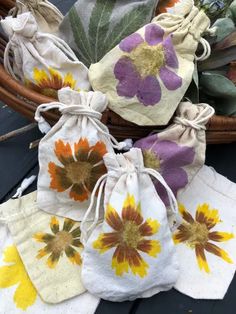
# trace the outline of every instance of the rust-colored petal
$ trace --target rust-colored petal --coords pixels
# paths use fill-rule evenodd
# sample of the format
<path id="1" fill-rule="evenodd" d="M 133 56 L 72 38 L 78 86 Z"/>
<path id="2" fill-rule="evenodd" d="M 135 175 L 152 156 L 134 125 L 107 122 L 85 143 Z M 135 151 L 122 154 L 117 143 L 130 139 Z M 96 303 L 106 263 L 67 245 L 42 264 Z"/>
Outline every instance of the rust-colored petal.
<path id="1" fill-rule="evenodd" d="M 141 235 L 144 236 L 151 236 L 158 232 L 160 225 L 157 220 L 147 219 L 141 226 L 140 224 L 139 230 Z"/>
<path id="2" fill-rule="evenodd" d="M 132 207 L 128 206 L 130 207 L 123 207 L 122 212 L 122 218 L 124 222 L 127 221 L 132 221 L 136 223 L 137 225 L 141 225 L 143 221 L 143 218 L 140 212 L 136 210 L 137 209 Z"/>
<path id="3" fill-rule="evenodd" d="M 104 164 L 100 164 L 92 168 L 90 177 L 85 182 L 85 184 L 87 188 L 90 192 L 92 192 L 95 185 L 98 180 L 101 176 L 107 172 L 107 170 Z"/>
<path id="4" fill-rule="evenodd" d="M 208 234 L 209 240 L 211 240 L 217 242 L 222 242 L 227 241 L 233 238 L 234 238 L 234 234 L 232 233 L 224 232 L 214 231 L 216 232 L 211 232 Z"/>
<path id="5" fill-rule="evenodd" d="M 127 249 L 128 248 L 120 245 L 118 245 L 113 255 L 112 260 L 112 269 L 114 269 L 117 276 L 122 276 L 124 272 L 125 273 L 128 273 L 129 267 L 128 259 L 128 255 L 126 251 Z"/>
<path id="6" fill-rule="evenodd" d="M 208 204 L 204 203 L 204 204 L 198 206 L 196 213 L 196 221 L 200 222 L 198 223 L 203 223 L 207 226 L 208 230 L 212 229 L 216 224 L 220 222 L 220 220 L 218 210 L 214 209 L 210 209 L 210 207 Z"/>
<path id="7" fill-rule="evenodd" d="M 55 142 L 55 147 L 54 151 L 59 161 L 64 165 L 66 165 L 72 162 L 74 162 L 74 159 L 72 154 L 72 150 L 70 144 L 68 143 L 65 144 L 62 140 L 59 140 Z"/>
<path id="8" fill-rule="evenodd" d="M 136 249 L 132 248 L 127 248 L 126 255 L 128 259 L 129 266 L 131 270 L 134 275 L 138 275 L 142 278 L 146 276 L 147 274 L 147 270 L 149 267 L 149 265 L 145 262 Z"/>
<path id="9" fill-rule="evenodd" d="M 90 156 L 92 154 L 91 159 L 93 155 L 95 159 L 95 156 L 101 156 L 101 159 L 99 160 L 102 160 L 102 158 L 107 152 L 106 146 L 104 142 L 100 141 L 98 142 L 93 146 L 91 148 L 91 152 Z M 95 153 L 93 154 L 92 153 L 93 151 Z M 95 154 L 96 152 L 97 154 L 97 155 Z"/>
<path id="10" fill-rule="evenodd" d="M 82 263 L 82 259 L 80 253 L 75 250 L 75 249 L 70 246 L 69 246 L 65 249 L 65 253 L 68 258 L 72 264 L 81 265 Z"/>
<path id="11" fill-rule="evenodd" d="M 74 146 L 74 150 L 75 156 L 77 160 L 82 162 L 87 161 L 90 148 L 87 138 L 81 138 L 78 143 L 75 143 Z"/>
<path id="12" fill-rule="evenodd" d="M 100 234 L 97 240 L 93 242 L 93 248 L 99 250 L 99 254 L 100 252 L 101 254 L 112 248 L 117 246 L 120 242 L 120 234 L 117 232 L 110 232 L 112 233 L 108 233 Z"/>
<path id="13" fill-rule="evenodd" d="M 79 184 L 73 184 L 73 185 L 69 194 L 70 198 L 75 199 L 73 200 L 78 201 L 82 202 L 86 200 L 88 200 L 89 196 L 88 192 L 85 188 L 82 183 L 77 183 Z"/>
<path id="14" fill-rule="evenodd" d="M 137 249 L 148 254 L 149 255 L 153 257 L 156 257 L 158 253 L 162 252 L 161 251 L 161 246 L 159 241 L 155 240 L 151 240 L 143 239 L 138 244 Z"/>
<path id="15" fill-rule="evenodd" d="M 122 230 L 123 226 L 123 225 L 122 221 L 117 212 L 109 203 L 107 206 L 107 208 L 105 214 L 105 219 L 107 223 L 108 223 L 111 228 L 117 231 L 118 231 Z"/>
<path id="16" fill-rule="evenodd" d="M 189 235 L 188 233 L 181 230 L 178 230 L 177 232 L 173 234 L 173 240 L 175 244 L 181 243 L 187 241 L 189 239 Z"/>
<path id="17" fill-rule="evenodd" d="M 208 274 L 210 271 L 206 258 L 204 250 L 204 246 L 200 244 L 197 244 L 195 247 L 195 251 L 197 259 L 198 265 L 200 269 L 201 270 L 205 270 Z"/>
<path id="18" fill-rule="evenodd" d="M 194 220 L 191 214 L 188 212 L 183 204 L 179 204 L 179 211 L 183 218 L 183 219 L 189 223 L 193 223 L 194 221 Z"/>
<path id="19" fill-rule="evenodd" d="M 51 161 L 48 165 L 48 171 L 50 175 L 51 179 L 50 186 L 51 189 L 55 189 L 58 192 L 63 192 L 69 188 L 72 184 L 71 180 L 67 177 L 65 169 L 56 165 L 52 162 Z"/>
<path id="20" fill-rule="evenodd" d="M 60 252 L 52 252 L 50 256 L 49 256 L 47 260 L 47 264 L 49 268 L 54 269 L 58 263 L 60 258 Z"/>
<path id="21" fill-rule="evenodd" d="M 205 249 L 206 250 L 211 253 L 217 256 L 222 258 L 224 260 L 229 263 L 233 263 L 233 262 L 229 256 L 227 252 L 215 245 L 213 243 L 207 242 L 204 247 Z"/>

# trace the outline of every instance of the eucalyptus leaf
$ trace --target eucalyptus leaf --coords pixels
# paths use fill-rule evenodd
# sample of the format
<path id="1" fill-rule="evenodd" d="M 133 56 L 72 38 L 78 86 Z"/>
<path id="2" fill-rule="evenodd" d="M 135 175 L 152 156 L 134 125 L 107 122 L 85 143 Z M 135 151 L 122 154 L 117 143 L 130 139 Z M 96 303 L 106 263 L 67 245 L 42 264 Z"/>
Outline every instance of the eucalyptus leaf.
<path id="1" fill-rule="evenodd" d="M 235 30 L 235 26 L 233 20 L 229 18 L 220 18 L 214 23 L 212 27 L 216 27 L 216 31 L 215 36 L 216 34 L 216 38 L 215 42 L 219 42 Z"/>
<path id="2" fill-rule="evenodd" d="M 234 31 L 227 36 L 225 38 L 215 45 L 214 50 L 214 51 L 223 50 L 224 50 L 231 47 L 236 45 L 236 29 L 234 29 Z"/>
<path id="3" fill-rule="evenodd" d="M 228 11 L 228 16 L 232 19 L 235 24 L 236 24 L 236 0 L 234 0 L 231 4 Z"/>

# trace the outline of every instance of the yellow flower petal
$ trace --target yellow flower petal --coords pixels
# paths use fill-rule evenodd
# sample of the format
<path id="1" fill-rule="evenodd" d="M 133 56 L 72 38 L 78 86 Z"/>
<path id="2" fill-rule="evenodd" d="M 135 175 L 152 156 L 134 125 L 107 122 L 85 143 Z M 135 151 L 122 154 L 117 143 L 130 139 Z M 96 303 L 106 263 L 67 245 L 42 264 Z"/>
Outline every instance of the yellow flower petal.
<path id="1" fill-rule="evenodd" d="M 115 270 L 115 274 L 118 276 L 122 276 L 124 272 L 125 273 L 128 273 L 129 265 L 127 260 L 125 260 L 122 262 L 118 262 L 116 257 L 115 257 L 113 258 L 112 259 L 112 270 L 113 268 Z"/>
<path id="2" fill-rule="evenodd" d="M 225 251 L 214 244 L 209 242 L 207 242 L 204 247 L 208 252 L 220 257 L 224 260 L 229 263 L 233 263 L 233 262 L 226 251 Z"/>
<path id="3" fill-rule="evenodd" d="M 154 220 L 150 218 L 146 220 L 147 223 L 151 229 L 151 235 L 152 235 L 158 232 L 160 227 L 160 225 L 158 221 L 156 220 Z"/>
<path id="4" fill-rule="evenodd" d="M 29 281 L 22 278 L 22 280 L 20 284 L 16 290 L 14 296 L 14 301 L 17 307 L 23 310 L 25 310 L 29 307 L 33 305 L 35 303 L 37 296 L 37 294 L 36 290 L 30 280 Z"/>
<path id="5" fill-rule="evenodd" d="M 216 242 L 222 242 L 227 241 L 233 238 L 234 238 L 234 234 L 232 233 L 216 231 L 214 232 L 210 232 L 209 235 L 209 239 Z"/>
<path id="6" fill-rule="evenodd" d="M 203 246 L 201 245 L 196 245 L 195 250 L 196 255 L 199 268 L 201 269 L 199 270 L 205 270 L 208 274 L 210 271 L 210 269 L 207 262 Z"/>
<path id="7" fill-rule="evenodd" d="M 44 242 L 43 237 L 44 239 L 45 234 L 43 233 L 39 233 L 41 232 L 34 234 L 33 237 L 36 241 L 40 242 Z"/>
<path id="8" fill-rule="evenodd" d="M 205 223 L 209 229 L 213 228 L 215 225 L 221 221 L 219 217 L 219 214 L 217 209 L 210 209 L 209 206 L 210 208 L 209 204 L 204 203 L 204 204 L 198 206 L 196 213 L 196 221 L 198 221 L 200 223 Z"/>
<path id="9" fill-rule="evenodd" d="M 75 89 L 76 84 L 76 80 L 73 79 L 73 77 L 72 73 L 67 73 L 64 78 L 64 84 L 65 86 L 69 86 L 72 88 L 70 89 Z"/>
<path id="10" fill-rule="evenodd" d="M 41 70 L 35 67 L 34 70 L 34 79 L 39 86 L 42 81 L 47 81 L 48 79 L 48 75 L 45 70 L 41 69 L 43 70 Z"/>
<path id="11" fill-rule="evenodd" d="M 54 234 L 56 234 L 59 230 L 59 223 L 58 219 L 54 216 L 51 218 L 50 227 L 51 229 Z"/>
<path id="12" fill-rule="evenodd" d="M 128 193 L 127 197 L 124 202 L 123 207 L 123 208 L 128 207 L 130 207 L 136 209 L 136 205 L 134 196 L 129 194 Z"/>

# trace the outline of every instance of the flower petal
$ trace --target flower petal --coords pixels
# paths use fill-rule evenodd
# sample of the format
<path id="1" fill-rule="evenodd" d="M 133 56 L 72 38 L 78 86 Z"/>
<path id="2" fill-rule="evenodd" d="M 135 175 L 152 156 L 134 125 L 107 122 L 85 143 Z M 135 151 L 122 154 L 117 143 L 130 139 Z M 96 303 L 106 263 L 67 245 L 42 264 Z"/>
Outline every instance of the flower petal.
<path id="1" fill-rule="evenodd" d="M 162 44 L 164 49 L 165 57 L 165 59 L 166 65 L 175 69 L 176 69 L 180 66 L 179 65 L 176 53 L 175 52 L 172 41 L 172 36 L 170 35 L 166 37 Z"/>
<path id="2" fill-rule="evenodd" d="M 56 234 L 59 232 L 59 222 L 58 220 L 54 215 L 51 219 L 50 223 L 50 227 L 53 233 Z"/>
<path id="3" fill-rule="evenodd" d="M 89 199 L 89 194 L 87 190 L 85 188 L 82 183 L 76 183 L 78 184 L 73 184 L 73 185 L 69 194 L 70 198 L 75 199 L 73 200 L 78 201 L 82 202 Z"/>
<path id="4" fill-rule="evenodd" d="M 189 223 L 193 223 L 194 221 L 194 220 L 191 214 L 188 212 L 183 204 L 179 204 L 178 206 L 180 214 L 182 215 L 183 219 Z"/>
<path id="5" fill-rule="evenodd" d="M 66 165 L 74 161 L 72 153 L 72 150 L 70 144 L 68 143 L 65 144 L 62 140 L 59 140 L 55 142 L 55 147 L 54 151 L 59 161 L 64 165 Z"/>
<path id="6" fill-rule="evenodd" d="M 71 234 L 73 238 L 79 238 L 81 235 L 81 231 L 80 226 L 76 228 L 72 231 L 69 233 Z"/>
<path id="7" fill-rule="evenodd" d="M 140 34 L 136 33 L 134 33 L 125 38 L 120 42 L 119 47 L 122 51 L 130 53 L 128 52 L 130 52 L 144 41 Z"/>
<path id="8" fill-rule="evenodd" d="M 157 220 L 148 219 L 139 227 L 139 231 L 141 235 L 142 236 L 151 236 L 158 232 L 160 225 Z"/>
<path id="9" fill-rule="evenodd" d="M 76 222 L 74 220 L 67 218 L 65 218 L 63 226 L 63 231 L 67 231 L 68 232 L 72 229 Z"/>
<path id="10" fill-rule="evenodd" d="M 212 229 L 216 224 L 220 222 L 220 220 L 218 210 L 214 209 L 210 210 L 208 204 L 204 203 L 204 204 L 198 206 L 196 213 L 196 218 L 195 218 L 199 223 L 203 223 L 207 225 L 208 230 Z"/>
<path id="11" fill-rule="evenodd" d="M 139 206 L 136 206 L 135 201 L 133 196 L 130 196 L 129 193 L 123 205 L 122 212 L 122 218 L 124 223 L 127 221 L 132 221 L 136 223 L 136 225 L 141 225 L 143 221 L 143 218 L 141 214 Z"/>
<path id="12" fill-rule="evenodd" d="M 99 250 L 100 255 L 101 254 L 112 248 L 117 246 L 120 242 L 120 234 L 117 232 L 111 232 L 113 233 L 108 233 L 100 234 L 97 240 L 93 242 L 93 248 Z"/>
<path id="13" fill-rule="evenodd" d="M 171 91 L 180 88 L 182 85 L 182 78 L 178 76 L 178 75 L 167 68 L 166 67 L 162 67 L 160 70 L 159 74 L 162 81 L 166 88 Z"/>
<path id="14" fill-rule="evenodd" d="M 16 305 L 16 307 L 26 311 L 28 307 L 32 306 L 35 302 L 37 297 L 37 292 L 32 283 L 30 279 L 27 274 L 27 278 L 25 275 L 22 279 L 14 294 L 14 301 Z"/>
<path id="15" fill-rule="evenodd" d="M 72 242 L 72 246 L 78 247 L 79 248 L 83 248 L 83 244 L 81 243 L 79 239 L 74 239 Z"/>
<path id="16" fill-rule="evenodd" d="M 39 250 L 37 255 L 36 258 L 39 259 L 40 259 L 47 255 L 51 252 L 51 246 L 49 243 L 48 245 L 44 247 L 45 248 Z"/>
<path id="17" fill-rule="evenodd" d="M 74 150 L 75 156 L 78 162 L 79 161 L 87 161 L 88 155 L 90 148 L 87 138 L 81 138 L 78 143 L 75 143 L 74 146 Z"/>
<path id="18" fill-rule="evenodd" d="M 122 246 L 118 245 L 113 255 L 112 260 L 112 269 L 114 269 L 117 276 L 122 276 L 124 272 L 125 273 L 128 273 L 129 265 L 126 252 L 127 248 Z"/>
<path id="19" fill-rule="evenodd" d="M 119 59 L 114 68 L 114 74 L 116 78 L 119 82 L 117 86 L 117 95 L 122 96 L 130 98 L 134 97 L 137 93 L 141 79 L 141 78 L 135 67 L 132 62 L 128 57 L 124 57 L 120 59 Z"/>
<path id="20" fill-rule="evenodd" d="M 49 68 L 50 78 L 48 81 L 48 86 L 45 87 L 50 87 L 50 88 L 58 90 L 62 88 L 63 86 L 63 79 L 60 73 L 52 68 Z"/>
<path id="21" fill-rule="evenodd" d="M 146 276 L 147 274 L 147 270 L 149 267 L 149 265 L 147 264 L 136 250 L 132 248 L 127 248 L 126 251 L 126 259 L 128 259 L 129 266 L 131 270 L 134 275 L 138 275 L 142 278 Z"/>
<path id="22" fill-rule="evenodd" d="M 183 230 L 179 230 L 174 234 L 173 235 L 173 240 L 175 244 L 183 243 L 187 241 L 189 238 L 189 237 L 188 233 Z"/>
<path id="23" fill-rule="evenodd" d="M 70 246 L 69 246 L 65 249 L 65 253 L 68 258 L 71 262 L 72 264 L 81 265 L 82 263 L 82 259 L 80 254 L 75 249 Z"/>
<path id="24" fill-rule="evenodd" d="M 233 238 L 234 238 L 234 234 L 232 233 L 223 232 L 215 231 L 216 232 L 211 232 L 208 234 L 208 238 L 213 241 L 218 242 L 222 242 L 227 241 Z"/>
<path id="25" fill-rule="evenodd" d="M 107 170 L 104 164 L 100 164 L 92 168 L 91 173 L 87 180 L 86 179 L 84 183 L 86 187 L 91 193 L 93 191 L 94 187 L 96 184 L 98 180 L 101 176 L 107 172 Z"/>
<path id="26" fill-rule="evenodd" d="M 60 257 L 60 252 L 52 252 L 50 256 L 49 256 L 47 260 L 47 264 L 49 268 L 54 269 L 57 265 L 59 261 Z"/>
<path id="27" fill-rule="evenodd" d="M 105 219 L 109 226 L 113 229 L 117 231 L 119 231 L 123 228 L 123 224 L 120 217 L 115 209 L 109 204 L 108 203 L 105 214 Z"/>
<path id="28" fill-rule="evenodd" d="M 163 41 L 164 31 L 159 25 L 152 23 L 153 24 L 148 24 L 145 28 L 145 41 L 151 46 L 156 45 L 161 42 Z"/>
<path id="29" fill-rule="evenodd" d="M 157 257 L 157 254 L 161 252 L 161 246 L 159 241 L 155 240 L 148 240 L 144 239 L 138 243 L 137 249 L 142 251 L 143 252 L 147 253 L 148 255 L 153 257 Z"/>
<path id="30" fill-rule="evenodd" d="M 61 167 L 58 166 L 52 162 L 51 161 L 48 165 L 48 171 L 50 175 L 51 179 L 50 186 L 51 189 L 55 189 L 58 192 L 63 192 L 69 188 L 72 184 L 71 180 L 67 177 L 67 174 L 65 169 Z"/>
<path id="31" fill-rule="evenodd" d="M 37 242 L 42 242 L 47 243 L 54 239 L 54 236 L 50 234 L 46 233 L 39 233 L 41 232 L 34 234 L 33 237 Z"/>
<path id="32" fill-rule="evenodd" d="M 161 88 L 159 83 L 156 77 L 152 76 L 147 76 L 147 77 L 143 79 L 139 85 L 139 87 L 137 93 L 137 97 L 142 104 L 146 106 L 153 105 L 157 104 L 160 100 L 161 98 Z"/>
<path id="33" fill-rule="evenodd" d="M 207 242 L 204 247 L 205 249 L 206 250 L 211 253 L 219 257 L 220 257 L 224 260 L 229 263 L 233 263 L 233 262 L 229 256 L 227 252 L 215 245 L 209 242 Z"/>
<path id="34" fill-rule="evenodd" d="M 205 254 L 203 245 L 199 244 L 198 243 L 195 247 L 195 251 L 197 259 L 198 265 L 200 269 L 201 270 L 205 270 L 208 274 L 210 271 L 210 269 L 207 262 Z"/>
<path id="35" fill-rule="evenodd" d="M 91 147 L 91 150 L 89 155 L 88 160 L 91 164 L 96 164 L 104 159 L 103 158 L 103 157 L 107 152 L 106 146 L 104 142 L 100 141 L 95 144 L 95 145 Z"/>

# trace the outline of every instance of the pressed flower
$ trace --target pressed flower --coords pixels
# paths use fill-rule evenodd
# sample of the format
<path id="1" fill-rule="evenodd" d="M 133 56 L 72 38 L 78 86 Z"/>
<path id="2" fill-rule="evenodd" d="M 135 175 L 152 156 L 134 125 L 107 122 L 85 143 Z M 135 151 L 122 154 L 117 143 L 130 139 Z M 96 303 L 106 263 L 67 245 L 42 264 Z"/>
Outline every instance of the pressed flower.
<path id="1" fill-rule="evenodd" d="M 164 30 L 159 26 L 155 24 L 148 24 L 145 28 L 145 41 L 140 34 L 135 33 L 122 40 L 119 46 L 123 52 L 123 56 L 118 61 L 115 66 L 114 71 L 115 76 L 118 81 L 117 90 L 118 95 L 130 98 L 137 96 L 138 100 L 145 106 L 157 104 L 161 99 L 162 92 L 159 80 L 160 79 L 166 88 L 170 91 L 175 90 L 182 86 L 182 80 L 171 68 L 175 70 L 180 66 L 172 43 L 172 35 L 168 35 L 164 40 Z"/>
<path id="2" fill-rule="evenodd" d="M 4 258 L 3 261 L 9 265 L 5 266 L 0 266 L 0 289 L 12 287 L 17 285 L 14 295 L 14 302 L 17 308 L 24 310 L 31 306 L 35 303 L 37 297 L 37 293 L 26 271 L 21 259 L 15 246 L 9 246 L 4 250 L 3 254 Z"/>
<path id="3" fill-rule="evenodd" d="M 114 269 L 117 276 L 121 276 L 131 270 L 133 274 L 142 277 L 146 276 L 149 266 L 140 253 L 145 253 L 155 258 L 161 250 L 161 246 L 158 240 L 146 239 L 157 233 L 159 229 L 159 223 L 157 220 L 147 219 L 145 222 L 142 216 L 140 204 L 136 204 L 133 196 L 128 195 L 123 205 L 122 212 L 120 217 L 116 210 L 110 205 L 107 206 L 105 217 L 106 222 L 114 231 L 107 233 L 100 234 L 97 240 L 93 244 L 94 249 L 96 249 L 102 254 L 111 249 L 115 249 L 112 259 L 112 269 Z"/>
<path id="4" fill-rule="evenodd" d="M 159 140 L 156 134 L 140 140 L 136 142 L 134 146 L 142 149 L 145 167 L 154 169 L 161 173 L 167 183 L 172 190 L 176 197 L 178 190 L 184 187 L 188 182 L 188 177 L 186 171 L 182 168 L 192 163 L 194 159 L 195 153 L 193 148 L 185 146 L 181 146 L 172 141 L 164 140 Z M 154 184 L 158 192 L 158 193 L 165 205 L 169 205 L 169 200 L 166 191 L 160 183 L 155 180 Z"/>
<path id="5" fill-rule="evenodd" d="M 74 247 L 81 248 L 83 247 L 80 241 L 80 235 L 81 233 L 79 225 L 74 229 L 76 222 L 70 219 L 65 218 L 62 230 L 60 230 L 59 222 L 56 217 L 52 217 L 50 223 L 50 228 L 53 233 L 36 233 L 33 237 L 36 241 L 41 242 L 47 244 L 44 248 L 39 250 L 38 253 L 37 258 L 40 259 L 47 255 L 51 254 L 50 255 L 47 260 L 47 264 L 49 268 L 55 268 L 59 261 L 60 257 L 65 253 L 65 254 L 72 264 L 81 265 L 82 261 L 80 253 L 76 251 Z"/>
<path id="6" fill-rule="evenodd" d="M 76 81 L 71 73 L 67 73 L 64 77 L 57 71 L 51 68 L 48 69 L 48 73 L 47 71 L 43 69 L 41 70 L 35 67 L 34 70 L 34 83 L 29 80 L 26 79 L 25 84 L 30 88 L 45 95 L 50 97 L 57 98 L 57 92 L 64 87 L 70 87 L 71 89 L 75 89 L 76 85 Z"/>
<path id="7" fill-rule="evenodd" d="M 157 10 L 157 14 L 164 13 L 168 12 L 168 9 L 174 7 L 175 5 L 176 4 L 180 2 L 182 0 L 160 0 L 158 3 Z"/>
<path id="8" fill-rule="evenodd" d="M 178 231 L 175 233 L 173 237 L 176 244 L 180 243 L 184 243 L 190 247 L 191 249 L 195 249 L 195 252 L 199 268 L 204 271 L 208 273 L 211 271 L 207 262 L 205 251 L 206 252 L 213 254 L 220 258 L 229 263 L 233 263 L 227 252 L 213 243 L 211 242 L 225 242 L 235 237 L 232 233 L 217 231 L 211 231 L 215 226 L 221 222 L 219 215 L 218 210 L 214 209 L 210 209 L 210 206 L 205 203 L 198 206 L 195 217 L 195 220 L 189 212 L 185 209 L 184 205 L 179 205 L 179 210 L 183 218 L 184 222 L 178 227 Z"/>
<path id="9" fill-rule="evenodd" d="M 103 157 L 106 152 L 106 147 L 104 143 L 100 141 L 94 145 L 90 146 L 87 139 L 85 138 L 74 144 L 74 155 L 73 155 L 72 149 L 69 143 L 65 144 L 62 140 L 58 140 L 55 144 L 55 153 L 58 159 L 64 167 L 59 166 L 52 162 L 49 162 L 48 169 L 51 179 L 50 188 L 57 190 L 59 192 L 63 192 L 70 189 L 69 196 L 76 201 L 80 201 L 82 202 L 88 199 L 97 181 L 106 171 L 103 161 Z"/>

